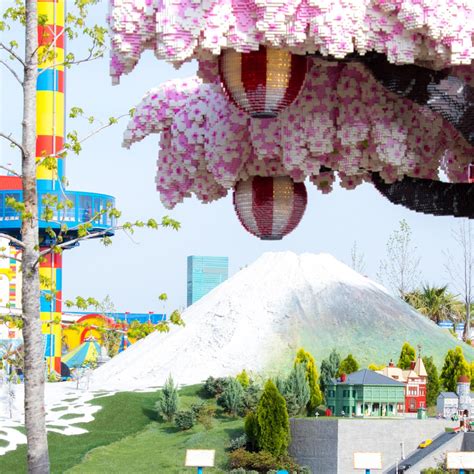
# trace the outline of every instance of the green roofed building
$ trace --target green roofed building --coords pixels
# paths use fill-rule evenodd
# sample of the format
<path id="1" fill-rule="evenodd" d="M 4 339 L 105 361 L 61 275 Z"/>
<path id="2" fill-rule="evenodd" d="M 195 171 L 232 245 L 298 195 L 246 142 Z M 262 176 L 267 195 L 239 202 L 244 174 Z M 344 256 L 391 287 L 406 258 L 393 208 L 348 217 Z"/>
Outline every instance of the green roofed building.
<path id="1" fill-rule="evenodd" d="M 394 380 L 390 378 L 367 369 L 364 369 L 345 376 L 344 374 L 337 380 L 333 379 L 331 384 L 326 387 L 325 391 L 326 405 L 330 409 L 332 414 L 336 416 L 371 416 L 375 417 L 390 416 L 396 416 L 404 413 L 405 391 L 405 387 L 403 383 Z"/>

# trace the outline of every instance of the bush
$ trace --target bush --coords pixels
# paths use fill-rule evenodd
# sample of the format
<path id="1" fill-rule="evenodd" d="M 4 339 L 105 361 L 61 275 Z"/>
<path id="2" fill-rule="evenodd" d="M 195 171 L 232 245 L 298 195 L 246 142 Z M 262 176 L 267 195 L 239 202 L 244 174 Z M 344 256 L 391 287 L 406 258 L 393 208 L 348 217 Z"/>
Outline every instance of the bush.
<path id="1" fill-rule="evenodd" d="M 223 392 L 218 399 L 217 402 L 222 408 L 223 406 L 225 412 L 232 415 L 236 415 L 242 407 L 242 403 L 244 396 L 244 391 L 241 385 L 237 380 L 230 378 L 227 383 Z"/>
<path id="2" fill-rule="evenodd" d="M 242 415 L 246 415 L 250 411 L 255 411 L 259 400 L 261 391 L 259 386 L 251 382 L 245 391 L 242 402 Z"/>
<path id="3" fill-rule="evenodd" d="M 236 380 L 240 383 L 243 388 L 246 389 L 248 388 L 251 382 L 250 378 L 245 369 L 236 376 Z"/>
<path id="4" fill-rule="evenodd" d="M 258 436 L 258 425 L 256 415 L 254 412 L 249 412 L 246 416 L 244 426 L 245 433 L 249 449 L 253 451 L 257 450 Z"/>
<path id="5" fill-rule="evenodd" d="M 212 406 L 205 403 L 200 403 L 196 404 L 192 404 L 190 410 L 194 415 L 196 420 L 204 426 L 206 430 L 212 429 L 213 424 L 213 420 L 215 413 L 215 408 Z"/>
<path id="6" fill-rule="evenodd" d="M 159 398 L 156 404 L 156 407 L 159 413 L 168 421 L 172 421 L 178 409 L 179 400 L 177 386 L 175 386 L 171 374 L 167 380 L 163 388 Z"/>
<path id="7" fill-rule="evenodd" d="M 193 427 L 195 423 L 196 419 L 194 412 L 190 410 L 188 411 L 180 411 L 176 413 L 175 418 L 175 424 L 178 429 L 184 431 L 189 429 Z"/>
<path id="8" fill-rule="evenodd" d="M 238 437 L 231 440 L 229 444 L 229 450 L 234 451 L 241 448 L 245 448 L 247 444 L 247 437 L 245 433 L 244 434 Z"/>
<path id="9" fill-rule="evenodd" d="M 212 397 L 216 397 L 223 393 L 224 389 L 227 384 L 228 379 L 224 378 L 215 378 L 211 376 L 205 381 L 204 390 L 207 396 Z"/>
<path id="10" fill-rule="evenodd" d="M 292 473 L 303 473 L 302 468 L 290 457 L 288 455 L 277 457 L 266 451 L 262 451 L 255 453 L 249 452 L 243 449 L 237 449 L 231 453 L 229 459 L 230 467 L 233 469 L 237 469 L 254 470 L 262 473 L 266 473 L 271 470 L 276 470 L 285 469 Z"/>

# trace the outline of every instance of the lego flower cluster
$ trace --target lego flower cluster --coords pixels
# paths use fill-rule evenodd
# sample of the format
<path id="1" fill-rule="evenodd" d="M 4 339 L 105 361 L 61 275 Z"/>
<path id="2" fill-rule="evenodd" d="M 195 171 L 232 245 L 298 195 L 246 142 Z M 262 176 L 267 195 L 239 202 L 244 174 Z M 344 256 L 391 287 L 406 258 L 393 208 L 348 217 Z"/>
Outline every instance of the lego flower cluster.
<path id="1" fill-rule="evenodd" d="M 333 62 L 312 57 L 304 86 L 298 98 L 275 118 L 252 118 L 229 101 L 218 82 L 205 83 L 199 78 L 171 81 L 149 92 L 137 107 L 124 135 L 124 145 L 128 147 L 152 133 L 161 133 L 156 183 L 165 207 L 172 207 L 193 193 L 205 203 L 222 197 L 241 180 L 254 176 L 289 176 L 297 183 L 308 177 L 322 192 L 329 192 L 337 174 L 343 187 L 351 189 L 364 181 L 370 181 L 372 172 L 378 172 L 385 182 L 393 182 L 405 176 L 438 179 L 441 169 L 453 183 L 464 181 L 474 150 L 460 134 L 438 114 L 386 90 L 361 63 Z"/>
<path id="2" fill-rule="evenodd" d="M 243 52 L 258 50 L 260 44 L 288 49 L 297 54 L 317 53 L 342 58 L 353 52 L 364 54 L 369 51 L 381 52 L 392 62 L 397 64 L 418 62 L 429 63 L 436 68 L 454 65 L 470 64 L 474 56 L 474 2 L 465 0 L 204 0 L 110 0 L 109 22 L 112 40 L 111 75 L 116 83 L 123 73 L 129 73 L 136 65 L 144 49 L 152 49 L 158 58 L 168 60 L 178 65 L 192 58 L 202 61 L 213 55 L 219 55 L 224 47 Z"/>

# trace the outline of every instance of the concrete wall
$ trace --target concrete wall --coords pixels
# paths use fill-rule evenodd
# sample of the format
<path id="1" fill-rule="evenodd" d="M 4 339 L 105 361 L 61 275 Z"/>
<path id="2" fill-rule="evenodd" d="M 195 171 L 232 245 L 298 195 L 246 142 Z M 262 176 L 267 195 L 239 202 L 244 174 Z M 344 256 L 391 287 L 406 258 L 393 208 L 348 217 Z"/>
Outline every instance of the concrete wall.
<path id="1" fill-rule="evenodd" d="M 444 420 L 429 419 L 425 420 L 409 419 L 327 419 L 291 419 L 292 442 L 290 448 L 290 452 L 300 464 L 309 466 L 314 474 L 339 474 L 361 473 L 353 469 L 353 452 L 382 452 L 383 469 L 386 470 L 402 457 L 400 443 L 404 442 L 404 453 L 406 458 L 410 452 L 415 450 L 421 441 L 428 438 L 433 438 L 445 430 L 447 426 L 454 427 L 455 423 Z"/>

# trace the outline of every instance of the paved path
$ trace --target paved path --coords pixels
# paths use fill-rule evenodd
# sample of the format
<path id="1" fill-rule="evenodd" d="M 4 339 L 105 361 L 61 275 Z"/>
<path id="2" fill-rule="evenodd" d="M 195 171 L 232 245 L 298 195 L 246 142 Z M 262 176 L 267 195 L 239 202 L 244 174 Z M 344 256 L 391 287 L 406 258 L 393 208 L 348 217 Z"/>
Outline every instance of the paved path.
<path id="1" fill-rule="evenodd" d="M 419 462 L 424 458 L 436 450 L 459 434 L 454 432 L 445 432 L 434 438 L 432 443 L 427 447 L 422 449 L 418 449 L 410 454 L 406 459 L 399 463 L 399 466 L 408 465 L 413 466 Z M 386 474 L 396 474 L 395 466 L 386 471 Z"/>

